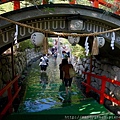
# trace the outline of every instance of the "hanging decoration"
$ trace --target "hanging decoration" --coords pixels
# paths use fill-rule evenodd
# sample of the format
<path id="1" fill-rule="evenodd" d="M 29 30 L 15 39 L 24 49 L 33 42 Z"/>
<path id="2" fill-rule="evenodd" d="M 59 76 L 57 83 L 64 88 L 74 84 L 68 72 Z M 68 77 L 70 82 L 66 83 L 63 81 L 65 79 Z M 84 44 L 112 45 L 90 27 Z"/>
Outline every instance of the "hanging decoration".
<path id="1" fill-rule="evenodd" d="M 49 30 L 45 30 L 38 28 L 25 24 L 11 20 L 7 18 L 0 16 L 0 19 L 3 19 L 14 24 L 16 24 L 16 29 L 15 36 L 14 41 L 15 39 L 15 43 L 17 43 L 18 27 L 18 25 L 21 26 L 32 29 L 36 31 L 40 31 L 35 33 L 33 33 L 35 34 L 31 36 L 31 40 L 33 44 L 39 46 L 42 42 L 39 41 L 43 41 L 44 36 L 45 38 L 44 34 L 41 34 L 44 33 L 51 34 L 61 36 L 68 37 L 66 36 L 75 38 L 74 40 L 69 39 L 69 43 L 70 41 L 74 46 L 74 44 L 79 42 L 78 39 L 75 39 L 77 38 L 89 36 L 87 38 L 90 36 L 95 36 L 107 33 L 112 33 L 112 38 L 110 47 L 111 45 L 113 51 L 114 49 L 115 35 L 115 31 L 116 31 L 120 30 L 120 27 L 118 28 L 113 29 L 105 31 L 93 33 L 87 34 L 80 34 L 74 33 L 76 34 L 66 33 L 62 33 L 54 32 Z M 88 52 L 89 50 L 86 46 L 86 55 L 88 55 Z M 38 36 L 40 35 L 36 35 L 37 33 L 42 35 L 39 37 Z M 38 38 L 43 38 L 39 40 L 40 39 L 35 39 Z M 42 33 L 38 33 L 41 32 L 42 32 Z"/>
<path id="2" fill-rule="evenodd" d="M 73 45 L 74 46 L 80 41 L 80 37 L 78 37 L 68 36 L 68 39 L 69 43 Z M 70 33 L 73 34 L 78 34 L 76 33 Z"/>
<path id="3" fill-rule="evenodd" d="M 88 56 L 89 52 L 89 47 L 88 43 L 89 45 L 88 40 L 89 37 L 87 35 L 85 43 L 85 48 L 86 56 Z"/>
<path id="4" fill-rule="evenodd" d="M 18 25 L 16 23 L 16 31 L 14 35 L 14 39 L 15 43 L 14 43 L 17 47 L 18 49 L 19 47 L 19 45 L 17 40 L 18 34 Z"/>
<path id="5" fill-rule="evenodd" d="M 112 50 L 114 50 L 114 46 L 115 38 L 115 32 L 112 32 L 112 37 L 111 44 Z"/>
<path id="6" fill-rule="evenodd" d="M 43 44 L 44 54 L 48 54 L 48 35 L 46 33 L 46 36 L 43 40 Z"/>
<path id="7" fill-rule="evenodd" d="M 97 37 L 94 37 L 92 48 L 92 50 L 91 54 L 94 55 L 98 55 L 99 51 L 99 49 Z"/>
<path id="8" fill-rule="evenodd" d="M 105 45 L 105 41 L 104 37 L 97 37 L 98 47 L 100 48 L 104 46 Z"/>
<path id="9" fill-rule="evenodd" d="M 49 30 L 45 30 L 38 28 L 25 24 L 18 22 L 12 20 L 4 17 L 0 16 L 0 19 L 3 19 L 14 24 L 18 24 L 17 25 L 32 29 L 35 29 L 33 30 L 38 31 L 43 33 L 47 33 L 55 35 L 64 36 L 73 36 L 78 37 L 91 36 L 97 36 L 98 35 L 107 33 L 116 31 L 120 30 L 120 27 L 118 28 L 113 29 L 105 31 L 93 33 L 87 34 L 83 34 L 71 35 L 71 33 L 62 33 L 54 32 Z"/>
<path id="10" fill-rule="evenodd" d="M 58 51 L 60 54 L 60 48 L 61 50 L 60 45 L 60 37 L 58 35 L 58 44 L 57 49 L 58 47 Z"/>
<path id="11" fill-rule="evenodd" d="M 38 46 L 42 45 L 43 39 L 44 41 L 45 35 L 44 34 L 39 32 L 36 32 L 31 35 L 31 39 L 30 39 L 32 43 L 36 46 Z"/>

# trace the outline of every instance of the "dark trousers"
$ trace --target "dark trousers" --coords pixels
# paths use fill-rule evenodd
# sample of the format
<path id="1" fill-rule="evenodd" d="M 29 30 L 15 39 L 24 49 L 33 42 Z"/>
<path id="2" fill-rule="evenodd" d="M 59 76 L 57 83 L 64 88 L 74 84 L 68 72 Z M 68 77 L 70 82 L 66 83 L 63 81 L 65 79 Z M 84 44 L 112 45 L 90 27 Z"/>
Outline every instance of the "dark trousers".
<path id="1" fill-rule="evenodd" d="M 68 79 L 64 78 L 65 86 L 65 87 L 69 87 L 67 86 L 71 87 L 72 79 L 73 78 Z"/>
<path id="2" fill-rule="evenodd" d="M 41 70 L 46 71 L 47 67 L 47 65 L 40 65 L 41 69 Z"/>

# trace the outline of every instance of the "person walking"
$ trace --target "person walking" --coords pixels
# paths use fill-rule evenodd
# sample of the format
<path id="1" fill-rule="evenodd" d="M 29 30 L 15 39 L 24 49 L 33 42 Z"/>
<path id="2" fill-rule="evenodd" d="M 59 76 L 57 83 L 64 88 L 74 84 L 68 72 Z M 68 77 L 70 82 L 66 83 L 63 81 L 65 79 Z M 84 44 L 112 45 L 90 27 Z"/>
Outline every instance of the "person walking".
<path id="1" fill-rule="evenodd" d="M 68 89 L 69 87 L 69 92 L 71 92 L 71 90 L 72 78 L 70 77 L 69 70 L 71 68 L 73 68 L 73 65 L 68 63 L 68 60 L 66 59 L 64 59 L 62 68 L 63 74 L 63 79 L 65 84 L 66 94 L 68 94 Z"/>
<path id="2" fill-rule="evenodd" d="M 47 56 L 44 54 L 43 54 L 40 59 L 40 61 L 39 65 L 41 69 L 41 72 L 46 71 L 48 64 L 49 61 Z"/>
<path id="3" fill-rule="evenodd" d="M 61 63 L 59 65 L 60 74 L 60 78 L 62 81 L 62 83 L 64 83 L 63 74 L 62 67 L 63 67 L 65 62 L 63 62 L 67 60 L 66 59 L 62 59 Z"/>

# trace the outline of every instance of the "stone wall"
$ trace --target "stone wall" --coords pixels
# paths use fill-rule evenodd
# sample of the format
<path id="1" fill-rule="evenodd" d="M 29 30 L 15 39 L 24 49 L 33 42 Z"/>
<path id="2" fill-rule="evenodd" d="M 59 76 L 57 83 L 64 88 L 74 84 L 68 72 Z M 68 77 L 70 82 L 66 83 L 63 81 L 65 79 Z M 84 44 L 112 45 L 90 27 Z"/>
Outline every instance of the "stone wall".
<path id="1" fill-rule="evenodd" d="M 120 81 L 120 68 L 116 66 L 112 66 L 112 65 L 106 63 L 102 63 L 99 61 L 94 57 L 93 56 L 92 63 L 92 73 L 95 74 L 99 75 L 100 76 L 105 76 L 111 79 L 113 79 L 119 81 Z M 81 79 L 81 80 L 85 81 L 86 79 L 86 75 L 82 74 L 82 71 L 89 72 L 90 72 L 90 60 L 89 56 L 88 58 L 81 58 L 83 59 L 77 58 L 73 56 L 72 58 L 72 60 L 73 58 L 72 63 L 77 73 L 80 75 Z M 105 92 L 109 95 L 111 95 L 111 96 L 116 98 L 116 99 L 120 100 L 120 86 L 118 86 L 114 84 L 108 82 L 107 81 L 106 86 Z M 101 88 L 101 80 L 96 78 L 93 78 L 92 76 L 91 80 L 91 84 L 94 88 L 99 89 Z M 112 103 L 112 104 L 116 105 L 113 103 Z"/>
<path id="2" fill-rule="evenodd" d="M 31 65 L 34 60 L 38 58 L 40 58 L 38 57 L 42 54 L 38 52 L 36 53 L 34 49 L 28 49 L 24 52 L 18 52 L 14 53 L 14 71 L 16 76 L 17 74 L 21 75 L 23 71 L 27 66 Z M 6 55 L 6 54 L 2 55 L 0 57 L 0 89 L 1 89 L 5 86 L 7 82 L 12 80 L 12 59 L 10 54 Z M 3 96 L 3 97 L 7 95 L 6 92 Z"/>

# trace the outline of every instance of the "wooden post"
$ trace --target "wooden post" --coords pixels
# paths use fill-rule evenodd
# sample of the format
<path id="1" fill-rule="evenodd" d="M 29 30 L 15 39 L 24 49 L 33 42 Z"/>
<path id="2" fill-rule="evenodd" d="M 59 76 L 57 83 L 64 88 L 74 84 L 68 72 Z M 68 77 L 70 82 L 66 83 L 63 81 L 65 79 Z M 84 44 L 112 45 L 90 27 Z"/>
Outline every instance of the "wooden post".
<path id="1" fill-rule="evenodd" d="M 91 81 L 91 73 L 88 73 L 87 76 L 87 84 L 90 85 Z M 90 92 L 90 88 L 88 87 L 86 87 L 86 93 L 89 93 Z"/>
<path id="2" fill-rule="evenodd" d="M 92 54 L 90 57 L 90 73 L 92 73 Z"/>
<path id="3" fill-rule="evenodd" d="M 11 48 L 11 53 L 12 65 L 12 79 L 14 79 L 14 61 L 13 48 L 13 43 L 12 41 Z"/>

